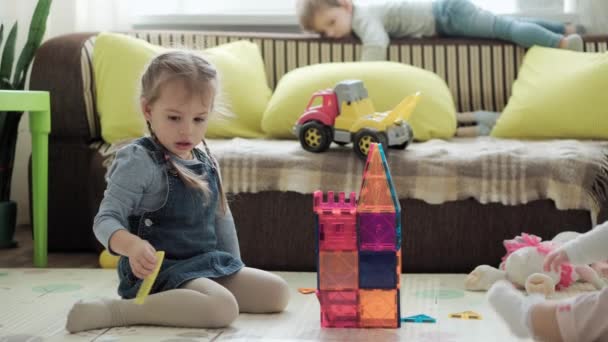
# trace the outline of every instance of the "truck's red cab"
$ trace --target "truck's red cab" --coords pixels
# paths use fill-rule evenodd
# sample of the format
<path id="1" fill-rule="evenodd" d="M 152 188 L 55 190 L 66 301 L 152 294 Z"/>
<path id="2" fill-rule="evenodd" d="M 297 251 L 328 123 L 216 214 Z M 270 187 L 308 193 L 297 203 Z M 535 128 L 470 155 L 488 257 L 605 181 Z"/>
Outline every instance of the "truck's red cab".
<path id="1" fill-rule="evenodd" d="M 336 118 L 339 112 L 336 93 L 331 89 L 327 89 L 325 90 L 319 91 L 313 94 L 304 112 L 297 121 L 297 125 L 302 125 L 310 121 L 317 121 L 328 126 L 333 126 Z"/>

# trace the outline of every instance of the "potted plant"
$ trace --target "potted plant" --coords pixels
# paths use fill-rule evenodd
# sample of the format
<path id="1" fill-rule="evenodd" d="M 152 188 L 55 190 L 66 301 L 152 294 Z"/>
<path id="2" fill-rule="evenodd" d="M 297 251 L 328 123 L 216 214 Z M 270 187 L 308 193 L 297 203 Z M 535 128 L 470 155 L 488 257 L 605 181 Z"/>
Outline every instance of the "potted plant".
<path id="1" fill-rule="evenodd" d="M 4 24 L 0 24 L 0 48 L 4 43 L 0 62 L 0 89 L 7 90 L 24 90 L 28 71 L 36 51 L 40 45 L 45 33 L 47 20 L 52 0 L 39 0 L 34 11 L 25 45 L 22 49 L 15 64 L 15 55 L 18 26 L 17 22 L 15 22 L 4 40 Z M 13 239 L 15 228 L 17 207 L 16 203 L 10 200 L 10 189 L 19 123 L 22 113 L 16 113 L 0 112 L 0 248 L 7 248 L 17 246 Z"/>

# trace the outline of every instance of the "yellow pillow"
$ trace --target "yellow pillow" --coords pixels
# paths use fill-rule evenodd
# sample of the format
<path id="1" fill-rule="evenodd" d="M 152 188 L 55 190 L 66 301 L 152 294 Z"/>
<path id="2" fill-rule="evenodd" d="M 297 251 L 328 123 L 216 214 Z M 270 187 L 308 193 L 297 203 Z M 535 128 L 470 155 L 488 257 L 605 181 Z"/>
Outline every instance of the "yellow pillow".
<path id="1" fill-rule="evenodd" d="M 608 97 L 606 91 L 608 87 L 608 53 L 586 53 L 557 49 L 534 47 L 526 54 L 517 79 L 513 86 L 513 91 L 508 103 L 491 133 L 493 137 L 512 138 L 548 138 L 599 139 L 608 139 Z"/>
<path id="2" fill-rule="evenodd" d="M 102 33 L 96 38 L 93 55 L 93 68 L 95 76 L 97 99 L 97 108 L 100 118 L 102 138 L 109 143 L 141 136 L 146 132 L 145 122 L 139 108 L 139 81 L 146 65 L 154 56 L 168 49 L 126 35 L 113 33 Z M 238 41 L 205 50 L 200 53 L 219 70 L 220 84 L 220 94 L 217 105 L 218 111 L 227 111 L 233 115 L 221 117 L 217 115 L 212 115 L 206 137 L 211 138 L 220 138 L 237 137 L 257 138 L 265 135 L 261 129 L 261 119 L 272 92 L 267 84 L 264 66 L 260 52 L 256 44 L 248 41 Z"/>
<path id="3" fill-rule="evenodd" d="M 413 129 L 416 140 L 422 141 L 434 138 L 453 138 L 456 129 L 455 106 L 450 92 L 445 82 L 434 73 L 405 64 L 390 62 L 353 62 L 343 63 L 318 64 L 293 70 L 282 77 L 271 98 L 262 120 L 262 127 L 265 132 L 275 138 L 296 138 L 291 132 L 292 127 L 305 108 L 314 92 L 335 86 L 338 81 L 349 79 L 358 79 L 363 81 L 376 110 L 380 112 L 391 110 L 406 96 L 420 91 L 422 95 L 417 107 L 409 121 Z"/>

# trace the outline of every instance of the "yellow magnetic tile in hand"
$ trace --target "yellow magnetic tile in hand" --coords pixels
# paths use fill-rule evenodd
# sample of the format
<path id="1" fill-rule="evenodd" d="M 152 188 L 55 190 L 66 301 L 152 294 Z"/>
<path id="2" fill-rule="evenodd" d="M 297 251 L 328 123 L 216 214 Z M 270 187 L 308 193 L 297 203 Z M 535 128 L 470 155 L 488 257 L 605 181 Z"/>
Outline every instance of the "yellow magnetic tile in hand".
<path id="1" fill-rule="evenodd" d="M 134 301 L 137 304 L 143 304 L 146 297 L 148 296 L 157 277 L 165 255 L 165 251 L 157 251 L 156 256 L 157 262 L 154 271 L 144 279 L 137 293 L 136 297 Z"/>

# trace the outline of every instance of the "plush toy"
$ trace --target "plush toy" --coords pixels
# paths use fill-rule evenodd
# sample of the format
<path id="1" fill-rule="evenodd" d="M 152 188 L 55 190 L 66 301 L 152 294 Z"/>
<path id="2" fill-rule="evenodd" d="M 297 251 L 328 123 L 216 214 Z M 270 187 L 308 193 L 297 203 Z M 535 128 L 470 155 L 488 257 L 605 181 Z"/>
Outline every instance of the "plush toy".
<path id="1" fill-rule="evenodd" d="M 566 288 L 576 281 L 583 280 L 592 284 L 595 288 L 600 289 L 607 285 L 593 268 L 588 265 L 581 265 L 563 264 L 559 273 L 553 271 L 544 272 L 543 267 L 544 258 L 551 250 L 576 237 L 580 233 L 572 232 L 565 232 L 558 234 L 552 241 L 542 241 L 538 236 L 526 234 L 525 233 L 511 240 L 505 240 L 503 243 L 507 251 L 498 269 L 487 265 L 481 265 L 475 268 L 465 279 L 465 289 L 473 291 L 488 290 L 497 280 L 506 279 L 513 283 L 516 287 L 525 288 L 528 293 L 540 293 L 546 296 L 553 294 L 556 289 Z"/>

